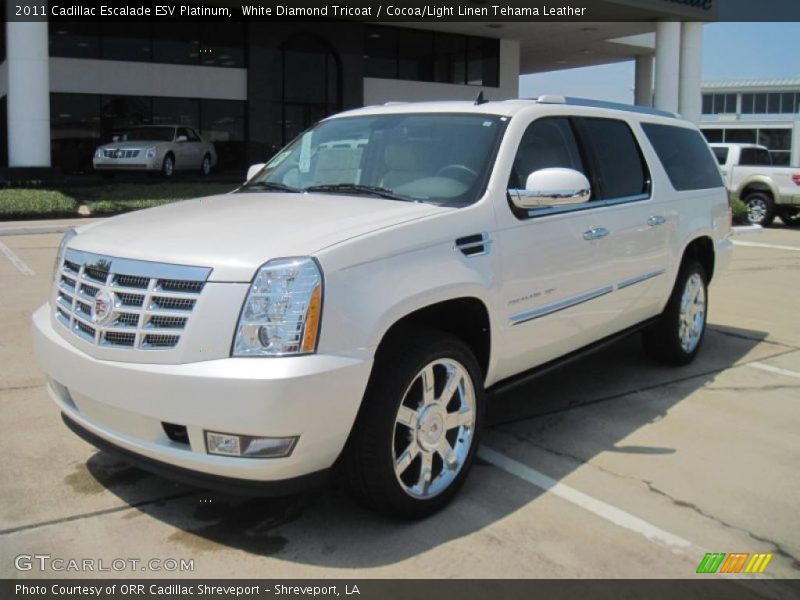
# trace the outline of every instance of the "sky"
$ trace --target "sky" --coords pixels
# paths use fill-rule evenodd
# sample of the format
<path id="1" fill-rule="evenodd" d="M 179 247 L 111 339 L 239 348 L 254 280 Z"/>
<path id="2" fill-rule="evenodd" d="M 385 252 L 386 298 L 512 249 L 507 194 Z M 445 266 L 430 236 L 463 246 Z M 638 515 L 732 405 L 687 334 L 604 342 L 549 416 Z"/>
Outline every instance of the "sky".
<path id="1" fill-rule="evenodd" d="M 703 80 L 800 78 L 800 22 L 780 23 L 709 23 L 704 27 Z M 621 63 L 522 76 L 520 80 L 520 97 L 530 97 L 546 94 L 573 96 L 628 103 L 633 103 L 634 67 L 633 60 Z"/>

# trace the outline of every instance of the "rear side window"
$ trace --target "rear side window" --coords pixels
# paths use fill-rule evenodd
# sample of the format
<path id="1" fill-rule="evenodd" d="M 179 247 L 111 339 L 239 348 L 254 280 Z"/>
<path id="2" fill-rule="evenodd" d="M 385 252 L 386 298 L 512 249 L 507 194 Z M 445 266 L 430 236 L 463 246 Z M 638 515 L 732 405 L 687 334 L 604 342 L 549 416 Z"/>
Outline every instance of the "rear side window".
<path id="1" fill-rule="evenodd" d="M 717 159 L 720 166 L 724 166 L 726 164 L 729 152 L 729 149 L 725 147 L 713 147 L 712 150 Z"/>
<path id="2" fill-rule="evenodd" d="M 591 150 L 595 188 L 592 200 L 606 200 L 633 197 L 649 193 L 650 182 L 649 175 L 640 150 L 632 132 L 626 122 L 617 120 L 596 118 L 580 118 L 575 120 L 582 137 Z"/>
<path id="3" fill-rule="evenodd" d="M 718 165 L 716 164 L 705 139 L 699 131 L 693 129 L 643 122 L 642 127 L 666 171 L 674 190 L 683 191 L 715 188 L 723 185 Z"/>
<path id="4" fill-rule="evenodd" d="M 742 166 L 772 166 L 771 156 L 767 150 L 759 148 L 742 148 L 739 164 Z"/>

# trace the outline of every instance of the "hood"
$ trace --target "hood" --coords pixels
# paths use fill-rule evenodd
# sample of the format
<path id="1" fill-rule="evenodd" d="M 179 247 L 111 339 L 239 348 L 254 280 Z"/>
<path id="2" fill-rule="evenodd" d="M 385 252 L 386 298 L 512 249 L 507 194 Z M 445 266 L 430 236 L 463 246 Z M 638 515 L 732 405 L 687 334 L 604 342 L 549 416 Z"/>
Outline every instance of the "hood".
<path id="1" fill-rule="evenodd" d="M 389 200 L 380 198 L 317 194 L 237 193 L 183 201 L 151 209 L 130 213 L 79 228 L 79 234 L 70 244 L 70 248 L 116 257 L 213 268 L 209 281 L 249 282 L 258 266 L 274 258 L 313 255 L 324 248 L 379 229 L 454 209 L 425 204 Z"/>

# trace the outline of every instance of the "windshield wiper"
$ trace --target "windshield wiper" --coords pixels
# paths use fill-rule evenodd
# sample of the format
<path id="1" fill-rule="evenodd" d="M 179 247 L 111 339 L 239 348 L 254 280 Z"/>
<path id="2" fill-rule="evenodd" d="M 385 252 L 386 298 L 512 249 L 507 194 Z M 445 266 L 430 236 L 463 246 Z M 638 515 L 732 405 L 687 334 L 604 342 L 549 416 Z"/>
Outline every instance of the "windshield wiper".
<path id="1" fill-rule="evenodd" d="M 361 194 L 372 195 L 395 200 L 414 202 L 414 199 L 395 194 L 392 190 L 377 186 L 349 183 L 340 183 L 336 184 L 332 184 L 316 185 L 303 188 L 305 192 L 325 192 L 351 194 Z"/>
<path id="2" fill-rule="evenodd" d="M 238 191 L 266 190 L 281 191 L 291 193 L 298 193 L 302 190 L 277 182 L 263 181 L 257 181 L 255 182 L 246 184 L 240 187 Z"/>

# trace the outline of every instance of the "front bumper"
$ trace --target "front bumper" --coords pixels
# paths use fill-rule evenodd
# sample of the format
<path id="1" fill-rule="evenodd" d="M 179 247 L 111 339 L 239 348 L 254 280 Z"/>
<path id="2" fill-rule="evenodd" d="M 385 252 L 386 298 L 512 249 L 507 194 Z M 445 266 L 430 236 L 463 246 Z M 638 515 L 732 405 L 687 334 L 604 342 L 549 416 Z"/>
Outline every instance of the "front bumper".
<path id="1" fill-rule="evenodd" d="M 98 171 L 110 171 L 114 170 L 127 171 L 135 170 L 146 171 L 159 171 L 161 168 L 161 163 L 155 158 L 150 159 L 142 156 L 133 158 L 94 158 L 93 163 L 94 169 Z"/>
<path id="2" fill-rule="evenodd" d="M 215 479 L 275 483 L 298 479 L 313 480 L 313 475 L 330 468 L 341 453 L 354 422 L 370 374 L 371 360 L 328 355 L 275 358 L 230 358 L 174 365 L 120 362 L 95 359 L 70 344 L 53 328 L 50 305 L 44 305 L 33 314 L 35 352 L 48 378 L 47 391 L 67 419 L 98 446 L 108 445 L 121 453 L 140 457 L 144 468 L 174 474 L 176 479 L 186 480 L 186 472 L 201 475 L 199 483 Z M 205 430 L 244 435 L 271 437 L 300 436 L 289 457 L 264 459 L 217 456 L 206 454 Z M 164 422 L 186 426 L 189 444 L 170 441 L 162 427 Z M 296 481 L 289 481 L 284 492 L 294 491 Z"/>

